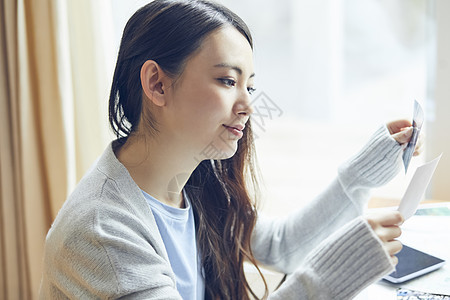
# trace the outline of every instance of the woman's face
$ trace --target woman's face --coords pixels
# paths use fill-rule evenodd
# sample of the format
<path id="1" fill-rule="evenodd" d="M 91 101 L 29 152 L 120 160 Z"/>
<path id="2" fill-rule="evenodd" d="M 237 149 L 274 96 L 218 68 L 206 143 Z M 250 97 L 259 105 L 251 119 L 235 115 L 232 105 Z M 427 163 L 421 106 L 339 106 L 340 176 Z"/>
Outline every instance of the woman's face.
<path id="1" fill-rule="evenodd" d="M 254 80 L 253 53 L 249 43 L 243 35 L 232 26 L 227 26 L 213 32 L 205 39 L 200 48 L 187 60 L 184 71 L 167 92 L 168 102 L 165 126 L 170 132 L 171 136 L 176 138 L 180 145 L 199 159 L 222 159 L 232 157 L 237 149 L 237 142 L 242 136 L 242 131 L 252 111 L 250 105 L 250 94 L 253 89 Z"/>

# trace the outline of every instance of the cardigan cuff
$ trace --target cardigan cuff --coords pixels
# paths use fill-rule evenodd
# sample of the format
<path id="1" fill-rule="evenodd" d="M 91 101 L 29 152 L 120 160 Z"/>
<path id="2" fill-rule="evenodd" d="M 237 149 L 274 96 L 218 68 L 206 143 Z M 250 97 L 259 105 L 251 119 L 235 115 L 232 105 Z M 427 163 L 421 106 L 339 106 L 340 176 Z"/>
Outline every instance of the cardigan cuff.
<path id="1" fill-rule="evenodd" d="M 311 268 L 317 276 L 319 281 L 323 283 L 324 289 L 327 289 L 331 299 L 350 299 L 368 285 L 394 270 L 388 253 L 383 246 L 381 241 L 375 234 L 368 223 L 361 216 L 350 222 L 346 226 L 326 240 L 325 243 L 309 256 L 306 260 Z"/>

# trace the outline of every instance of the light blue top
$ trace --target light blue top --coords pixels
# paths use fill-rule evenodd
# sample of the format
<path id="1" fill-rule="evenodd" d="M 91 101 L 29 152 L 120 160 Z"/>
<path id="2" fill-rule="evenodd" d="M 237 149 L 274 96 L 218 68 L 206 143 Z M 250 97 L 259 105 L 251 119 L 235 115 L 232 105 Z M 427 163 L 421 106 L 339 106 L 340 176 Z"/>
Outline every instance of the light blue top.
<path id="1" fill-rule="evenodd" d="M 165 245 L 169 260 L 176 277 L 176 284 L 179 292 L 183 299 L 187 300 L 196 299 L 203 300 L 205 287 L 201 271 L 201 264 L 197 249 L 194 217 L 192 207 L 185 193 L 184 196 L 186 208 L 177 208 L 166 205 L 157 200 L 146 192 L 142 191 L 153 212 L 158 228 Z"/>

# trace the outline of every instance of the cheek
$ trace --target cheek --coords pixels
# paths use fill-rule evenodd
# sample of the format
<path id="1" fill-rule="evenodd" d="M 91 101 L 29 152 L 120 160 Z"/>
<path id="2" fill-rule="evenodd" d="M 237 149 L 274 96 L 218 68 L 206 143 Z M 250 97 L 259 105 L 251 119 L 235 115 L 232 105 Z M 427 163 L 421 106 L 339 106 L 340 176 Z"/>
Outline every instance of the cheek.
<path id="1" fill-rule="evenodd" d="M 180 133 L 189 134 L 192 138 L 203 138 L 199 135 L 204 135 L 204 138 L 211 138 L 211 135 L 216 135 L 218 130 L 222 130 L 222 124 L 230 122 L 233 101 L 231 91 L 220 86 L 208 79 L 202 77 L 195 80 L 186 80 L 179 87 L 174 95 L 175 107 L 173 119 Z M 193 132 L 200 136 L 194 137 L 189 131 Z"/>
<path id="2" fill-rule="evenodd" d="M 231 102 L 226 100 L 226 96 L 216 92 L 210 92 L 208 93 L 200 93 L 192 99 L 192 108 L 191 110 L 194 116 L 199 122 L 203 121 L 207 123 L 215 123 L 219 124 L 219 125 L 228 120 L 232 107 L 226 104 Z"/>

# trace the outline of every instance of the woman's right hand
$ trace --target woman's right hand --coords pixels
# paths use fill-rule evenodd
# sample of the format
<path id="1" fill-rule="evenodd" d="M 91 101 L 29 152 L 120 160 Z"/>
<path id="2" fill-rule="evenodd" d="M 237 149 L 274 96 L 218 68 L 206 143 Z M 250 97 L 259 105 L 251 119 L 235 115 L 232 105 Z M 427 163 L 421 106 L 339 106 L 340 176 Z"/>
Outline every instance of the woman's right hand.
<path id="1" fill-rule="evenodd" d="M 391 257 L 391 260 L 394 265 L 397 265 L 399 259 L 395 256 L 402 248 L 402 243 L 396 239 L 401 235 L 401 231 L 400 226 L 404 221 L 403 216 L 397 211 L 385 211 L 387 212 L 382 212 L 370 214 L 365 217 L 368 223 L 372 228 L 375 233 L 379 238 L 382 241 L 383 245 Z"/>
<path id="2" fill-rule="evenodd" d="M 413 128 L 409 120 L 397 120 L 386 124 L 387 127 L 391 135 L 398 143 L 406 146 L 410 140 L 413 132 Z M 413 156 L 419 156 L 423 150 L 424 142 L 424 138 L 422 131 L 419 135 Z"/>

